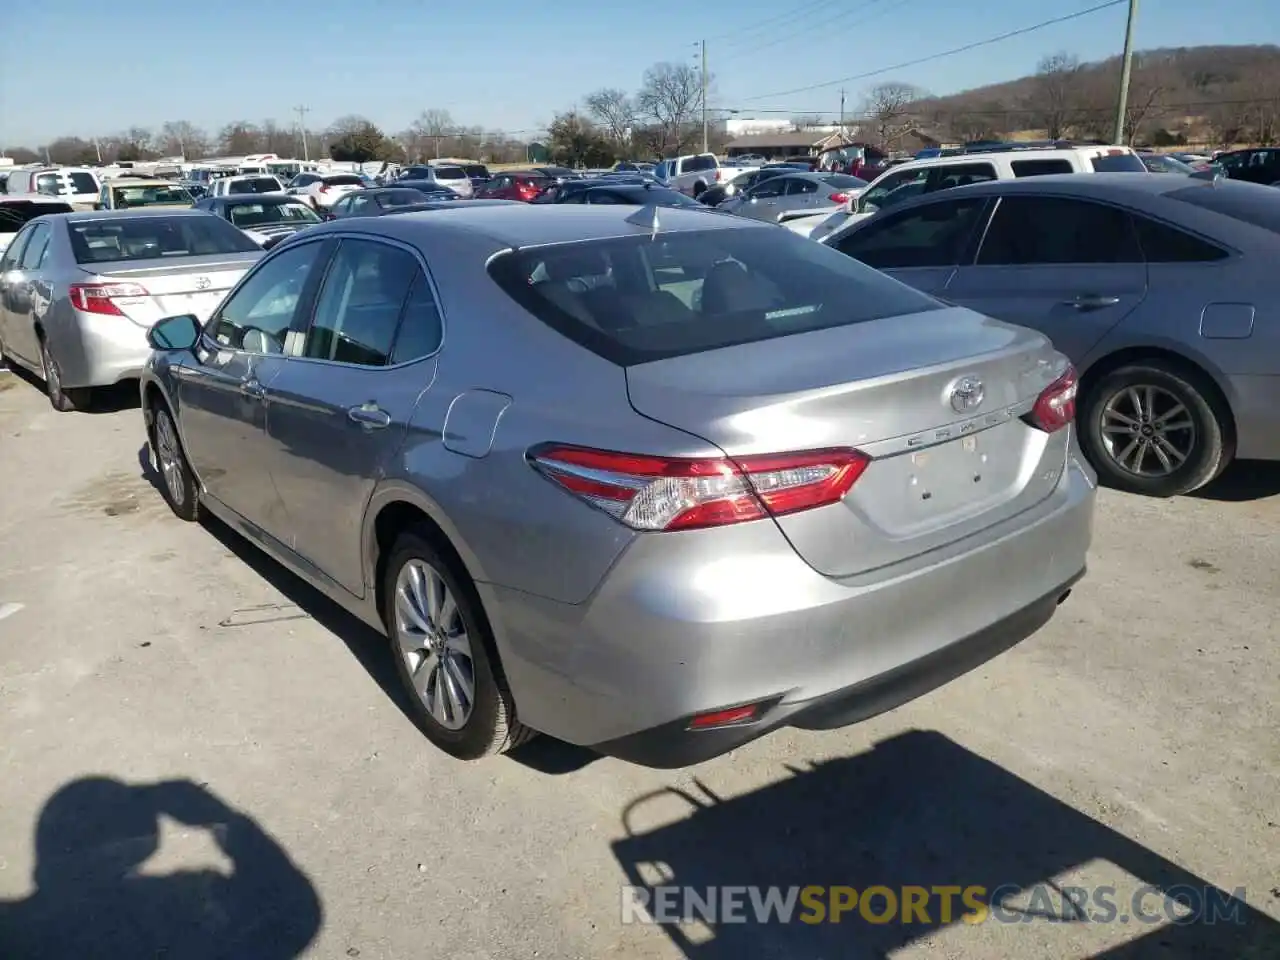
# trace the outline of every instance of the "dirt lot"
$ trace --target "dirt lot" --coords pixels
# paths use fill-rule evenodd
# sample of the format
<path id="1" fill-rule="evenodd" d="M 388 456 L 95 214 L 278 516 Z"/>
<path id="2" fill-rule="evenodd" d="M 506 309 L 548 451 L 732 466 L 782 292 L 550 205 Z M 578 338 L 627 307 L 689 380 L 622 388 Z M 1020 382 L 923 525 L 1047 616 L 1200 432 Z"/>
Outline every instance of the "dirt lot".
<path id="1" fill-rule="evenodd" d="M 26 956 L 2 938 L 88 929 L 101 946 L 92 956 L 140 958 L 147 935 L 179 944 L 167 957 L 318 958 L 786 958 L 1280 957 L 1280 470 L 1239 466 L 1206 495 L 1159 503 L 1102 493 L 1090 573 L 1050 625 L 1023 645 L 938 692 L 862 726 L 830 733 L 783 732 L 690 771 L 645 771 L 543 739 L 512 757 L 466 766 L 433 751 L 402 713 L 384 643 L 217 525 L 184 525 L 171 516 L 142 468 L 140 416 L 126 391 L 95 414 L 56 414 L 28 381 L 0 372 L 0 886 L 0 956 Z M 703 922 L 675 928 L 623 922 L 624 883 L 999 887 L 1003 885 L 1115 886 L 1122 916 L 1140 884 L 1246 890 L 1236 923 L 1052 922 L 1034 900 L 1009 923 L 868 923 L 853 911 L 839 924 Z"/>

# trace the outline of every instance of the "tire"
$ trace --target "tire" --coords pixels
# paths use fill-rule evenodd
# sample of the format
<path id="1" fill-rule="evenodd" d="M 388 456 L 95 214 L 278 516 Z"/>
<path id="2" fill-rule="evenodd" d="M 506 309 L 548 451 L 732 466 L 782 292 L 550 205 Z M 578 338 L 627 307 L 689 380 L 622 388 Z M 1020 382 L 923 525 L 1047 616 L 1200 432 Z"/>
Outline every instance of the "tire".
<path id="1" fill-rule="evenodd" d="M 53 408 L 60 412 L 68 412 L 85 409 L 89 404 L 92 392 L 87 388 L 64 388 L 62 384 L 61 370 L 48 345 L 47 338 L 41 336 L 40 341 L 42 368 L 42 377 L 44 381 L 47 395 Z"/>
<path id="2" fill-rule="evenodd" d="M 697 199 L 708 189 L 706 184 L 700 182 L 695 184 L 692 193 L 692 198 Z"/>
<path id="3" fill-rule="evenodd" d="M 1159 359 L 1128 364 L 1104 375 L 1084 396 L 1077 419 L 1083 450 L 1104 484 L 1124 491 L 1154 497 L 1170 497 L 1194 491 L 1214 479 L 1231 461 L 1229 415 L 1206 376 Z"/>
<path id="4" fill-rule="evenodd" d="M 472 581 L 456 564 L 442 555 L 422 529 L 411 529 L 400 535 L 391 551 L 383 572 L 382 617 L 399 677 L 408 695 L 418 727 L 435 746 L 458 759 L 472 760 L 503 753 L 528 740 L 534 733 L 515 719 L 515 705 L 496 654 L 492 633 Z M 451 701 L 444 686 L 451 677 L 458 700 Z M 438 629 L 437 634 L 414 627 L 415 622 Z M 469 678 L 472 696 L 466 697 L 465 684 Z M 420 590 L 412 587 L 415 576 L 419 577 Z M 459 635 L 466 640 L 464 654 Z"/>
<path id="5" fill-rule="evenodd" d="M 159 476 L 162 495 L 176 516 L 187 522 L 194 522 L 200 519 L 201 511 L 199 496 L 199 486 L 182 447 L 178 432 L 169 409 L 161 402 L 157 401 L 153 407 L 153 420 L 149 440 L 153 468 Z"/>

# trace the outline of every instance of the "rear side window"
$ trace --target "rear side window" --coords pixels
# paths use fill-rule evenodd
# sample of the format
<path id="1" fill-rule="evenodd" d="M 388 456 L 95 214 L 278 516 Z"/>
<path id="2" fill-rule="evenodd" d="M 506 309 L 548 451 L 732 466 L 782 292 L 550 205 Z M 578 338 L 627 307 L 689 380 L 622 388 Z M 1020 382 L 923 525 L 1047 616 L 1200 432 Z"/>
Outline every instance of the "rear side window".
<path id="1" fill-rule="evenodd" d="M 1142 263 L 1143 259 L 1129 214 L 1123 210 L 1097 203 L 1057 197 L 1018 197 L 1001 197 L 977 258 L 977 265 L 1031 265 L 1066 264 Z"/>
<path id="2" fill-rule="evenodd" d="M 204 215 L 178 217 L 150 216 L 125 219 L 83 220 L 68 223 L 69 236 L 77 263 L 84 264 L 203 255 L 216 255 L 260 251 L 260 247 L 240 230 L 221 218 Z"/>
<path id="3" fill-rule="evenodd" d="M 96 194 L 100 188 L 93 176 L 84 172 L 72 172 L 68 177 L 71 187 L 71 192 L 79 194 Z"/>
<path id="4" fill-rule="evenodd" d="M 674 232 L 654 238 L 644 235 L 551 245 L 503 254 L 490 262 L 490 275 L 509 296 L 544 323 L 607 360 L 624 366 L 938 308 L 938 302 L 827 248 L 785 230 L 746 227 Z"/>
<path id="5" fill-rule="evenodd" d="M 959 264 L 987 205 L 985 198 L 956 199 L 944 200 L 940 198 L 937 202 L 878 217 L 831 244 L 842 253 L 878 269 L 945 267 Z"/>
<path id="6" fill-rule="evenodd" d="M 404 306 L 390 361 L 392 365 L 409 362 L 429 356 L 437 350 L 442 340 L 443 333 L 441 317 L 433 294 L 424 274 L 419 270 L 412 284 Z"/>
<path id="7" fill-rule="evenodd" d="M 1012 170 L 1016 178 L 1044 175 L 1069 174 L 1075 172 L 1071 162 L 1065 159 L 1059 158 L 1057 159 L 1025 160 L 1016 160 L 1011 163 Z"/>
<path id="8" fill-rule="evenodd" d="M 411 286 L 420 270 L 417 260 L 408 252 L 385 243 L 361 240 L 343 240 L 330 266 L 316 302 L 314 318 L 305 340 L 304 353 L 306 357 L 362 366 L 385 366 L 390 358 L 400 316 Z"/>
<path id="9" fill-rule="evenodd" d="M 456 180 L 467 179 L 467 175 L 462 168 L 454 166 L 441 166 L 434 168 L 436 180 Z"/>
<path id="10" fill-rule="evenodd" d="M 333 186 L 363 186 L 363 181 L 360 177 L 353 175 L 333 175 L 322 178 L 326 185 Z"/>
<path id="11" fill-rule="evenodd" d="M 1204 183 L 1165 194 L 1167 198 L 1192 205 L 1275 233 L 1280 233 L 1280 188 L 1242 182 L 1227 181 L 1218 183 Z"/>
<path id="12" fill-rule="evenodd" d="M 932 192 L 997 179 L 997 173 L 992 163 L 975 163 L 947 165 L 932 168 L 929 173 L 928 187 L 925 192 Z"/>
<path id="13" fill-rule="evenodd" d="M 1224 250 L 1181 230 L 1138 215 L 1133 215 L 1133 221 L 1144 256 L 1148 263 L 1170 263 L 1209 262 L 1223 259 L 1230 255 Z"/>
<path id="14" fill-rule="evenodd" d="M 34 179 L 34 192 L 41 194 L 52 196 L 58 196 L 60 191 L 59 176 L 55 173 L 37 175 Z"/>
<path id="15" fill-rule="evenodd" d="M 1127 172 L 1148 173 L 1146 166 L 1139 157 L 1131 153 L 1119 153 L 1092 157 L 1091 164 L 1094 172 L 1103 173 Z"/>

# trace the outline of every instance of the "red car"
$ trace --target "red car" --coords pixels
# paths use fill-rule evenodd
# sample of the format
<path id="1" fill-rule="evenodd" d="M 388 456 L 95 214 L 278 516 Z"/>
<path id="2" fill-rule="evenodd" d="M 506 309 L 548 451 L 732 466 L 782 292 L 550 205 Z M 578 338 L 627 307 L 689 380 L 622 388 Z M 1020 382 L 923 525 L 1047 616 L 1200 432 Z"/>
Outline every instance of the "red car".
<path id="1" fill-rule="evenodd" d="M 512 200 L 530 202 L 555 182 L 548 177 L 533 171 L 509 171 L 495 173 L 483 187 L 476 189 L 475 198 Z"/>

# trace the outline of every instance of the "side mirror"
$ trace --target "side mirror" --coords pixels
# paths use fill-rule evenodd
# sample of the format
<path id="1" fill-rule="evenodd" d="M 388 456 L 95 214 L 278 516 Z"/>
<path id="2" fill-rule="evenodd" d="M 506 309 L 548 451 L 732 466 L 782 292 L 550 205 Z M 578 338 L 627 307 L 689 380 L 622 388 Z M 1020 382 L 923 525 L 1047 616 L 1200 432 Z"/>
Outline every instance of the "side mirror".
<path id="1" fill-rule="evenodd" d="M 192 350 L 200 340 L 201 326 L 195 315 L 185 314 L 165 318 L 155 323 L 148 331 L 147 338 L 149 345 L 156 350 Z"/>

